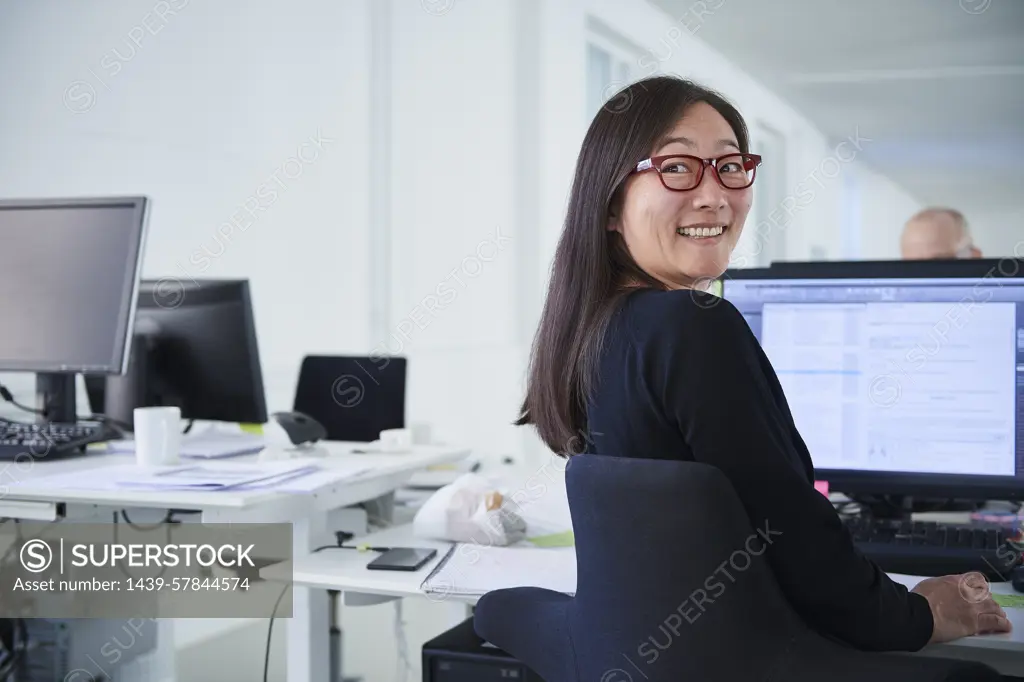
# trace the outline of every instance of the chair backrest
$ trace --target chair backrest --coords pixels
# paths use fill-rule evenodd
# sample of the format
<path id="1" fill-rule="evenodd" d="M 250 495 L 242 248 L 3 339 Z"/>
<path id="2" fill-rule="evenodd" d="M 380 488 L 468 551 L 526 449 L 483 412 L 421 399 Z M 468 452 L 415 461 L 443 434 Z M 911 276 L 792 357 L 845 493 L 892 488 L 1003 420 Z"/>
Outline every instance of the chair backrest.
<path id="1" fill-rule="evenodd" d="M 765 549 L 786 542 L 788 537 L 767 518 L 752 522 L 727 477 L 716 468 L 693 462 L 623 458 L 586 454 L 573 457 L 566 468 L 566 484 L 576 542 L 577 585 L 574 597 L 531 586 L 497 590 L 482 596 L 473 615 L 477 635 L 513 655 L 548 682 L 605 682 L 762 681 L 811 682 L 827 679 L 836 682 L 939 682 L 994 681 L 1000 678 L 993 669 L 974 662 L 859 651 L 812 631 L 795 612 L 775 579 Z"/>
<path id="2" fill-rule="evenodd" d="M 383 429 L 404 428 L 407 372 L 407 359 L 400 357 L 319 356 L 305 356 L 301 365 L 294 401 L 293 409 L 311 416 L 322 424 L 327 431 L 327 440 L 365 442 L 376 440 Z"/>
<path id="3" fill-rule="evenodd" d="M 771 543 L 784 543 L 787 539 L 767 519 L 753 525 L 731 484 L 720 470 L 700 463 L 584 455 L 572 458 L 566 470 L 566 482 L 576 542 L 578 578 L 570 619 L 581 679 L 601 679 L 610 669 L 628 671 L 637 680 L 637 669 L 651 679 L 666 679 L 683 671 L 722 670 L 722 647 L 742 649 L 743 654 L 731 657 L 734 679 L 758 679 L 767 662 L 777 657 L 806 627 L 782 594 L 764 552 Z"/>

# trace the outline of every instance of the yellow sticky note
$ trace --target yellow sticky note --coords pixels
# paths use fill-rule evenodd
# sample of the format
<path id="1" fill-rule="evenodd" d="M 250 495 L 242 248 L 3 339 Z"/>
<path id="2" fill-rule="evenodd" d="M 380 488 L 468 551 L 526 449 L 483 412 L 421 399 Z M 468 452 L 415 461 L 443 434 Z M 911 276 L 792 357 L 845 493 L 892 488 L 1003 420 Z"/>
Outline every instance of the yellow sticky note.
<path id="1" fill-rule="evenodd" d="M 541 536 L 532 537 L 526 539 L 538 547 L 548 548 L 563 547 L 570 547 L 574 546 L 574 534 L 572 530 L 568 531 Z"/>
<path id="2" fill-rule="evenodd" d="M 242 431 L 246 433 L 257 435 L 263 435 L 263 424 L 249 424 L 243 423 L 239 425 Z"/>
<path id="3" fill-rule="evenodd" d="M 1024 595 L 1019 595 L 1015 594 L 1011 595 L 993 593 L 992 596 L 994 601 L 1001 606 L 1005 608 L 1024 608 Z"/>

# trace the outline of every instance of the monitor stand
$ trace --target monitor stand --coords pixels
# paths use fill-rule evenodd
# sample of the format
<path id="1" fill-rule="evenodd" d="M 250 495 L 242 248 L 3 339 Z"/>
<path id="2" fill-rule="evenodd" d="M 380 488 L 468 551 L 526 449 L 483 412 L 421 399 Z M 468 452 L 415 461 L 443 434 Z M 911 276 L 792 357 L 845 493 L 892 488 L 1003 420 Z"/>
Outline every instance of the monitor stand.
<path id="1" fill-rule="evenodd" d="M 53 422 L 66 423 L 75 423 L 77 419 L 76 392 L 76 373 L 39 373 L 36 377 L 36 383 L 37 403 L 42 411 L 36 421 L 43 423 Z"/>
<path id="2" fill-rule="evenodd" d="M 156 333 L 143 333 L 138 331 L 132 336 L 129 360 L 125 374 L 105 376 L 102 393 L 102 407 L 103 415 L 114 420 L 123 427 L 134 431 L 134 410 L 139 407 L 170 405 L 180 405 L 161 375 L 161 360 L 160 353 L 162 340 Z"/>

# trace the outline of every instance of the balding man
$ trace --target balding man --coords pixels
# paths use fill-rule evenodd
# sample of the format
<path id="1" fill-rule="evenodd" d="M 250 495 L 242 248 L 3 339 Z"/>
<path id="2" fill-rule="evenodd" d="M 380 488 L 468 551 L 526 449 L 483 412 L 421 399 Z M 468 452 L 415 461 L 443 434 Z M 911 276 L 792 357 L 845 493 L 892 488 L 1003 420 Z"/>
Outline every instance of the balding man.
<path id="1" fill-rule="evenodd" d="M 973 244 L 966 220 L 962 213 L 954 209 L 946 208 L 927 208 L 914 215 L 905 225 L 900 244 L 902 257 L 908 260 L 955 259 L 962 258 L 980 258 L 982 254 Z"/>

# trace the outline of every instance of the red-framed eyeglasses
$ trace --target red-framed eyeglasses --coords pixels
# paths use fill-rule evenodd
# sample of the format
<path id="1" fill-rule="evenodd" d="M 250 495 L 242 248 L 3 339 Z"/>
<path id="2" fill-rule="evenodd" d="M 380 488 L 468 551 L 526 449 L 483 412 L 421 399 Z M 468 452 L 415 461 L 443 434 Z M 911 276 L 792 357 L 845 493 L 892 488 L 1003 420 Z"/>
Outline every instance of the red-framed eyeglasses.
<path id="1" fill-rule="evenodd" d="M 712 174 L 722 187 L 728 189 L 745 189 L 753 184 L 757 167 L 762 163 L 762 156 L 755 154 L 733 153 L 711 159 L 682 154 L 668 155 L 652 157 L 637 164 L 632 173 L 641 173 L 649 171 L 657 172 L 665 188 L 674 191 L 685 191 L 695 189 L 701 182 L 706 168 L 711 168 Z"/>

